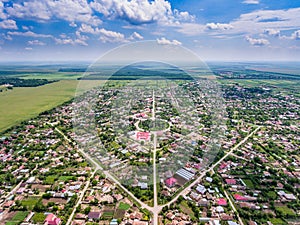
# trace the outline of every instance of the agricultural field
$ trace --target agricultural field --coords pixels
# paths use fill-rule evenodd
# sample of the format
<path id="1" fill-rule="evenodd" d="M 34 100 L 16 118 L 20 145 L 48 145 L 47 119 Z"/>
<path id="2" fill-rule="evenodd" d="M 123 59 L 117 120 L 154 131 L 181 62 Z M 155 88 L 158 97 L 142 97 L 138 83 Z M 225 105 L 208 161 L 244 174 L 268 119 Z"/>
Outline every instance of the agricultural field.
<path id="1" fill-rule="evenodd" d="M 6 222 L 5 225 L 15 225 L 19 224 L 26 218 L 29 213 L 30 212 L 24 211 L 20 211 L 16 212 L 16 213 L 11 220 Z"/>
<path id="2" fill-rule="evenodd" d="M 4 91 L 0 93 L 0 115 L 2 115 L 0 118 L 0 132 L 1 132 L 25 120 L 27 120 L 36 116 L 40 113 L 51 109 L 71 99 L 75 96 L 75 93 L 82 93 L 87 90 L 101 83 L 103 81 L 80 81 L 80 89 L 76 90 L 79 81 L 75 80 L 61 80 L 53 83 L 37 87 L 16 87 L 11 90 Z"/>

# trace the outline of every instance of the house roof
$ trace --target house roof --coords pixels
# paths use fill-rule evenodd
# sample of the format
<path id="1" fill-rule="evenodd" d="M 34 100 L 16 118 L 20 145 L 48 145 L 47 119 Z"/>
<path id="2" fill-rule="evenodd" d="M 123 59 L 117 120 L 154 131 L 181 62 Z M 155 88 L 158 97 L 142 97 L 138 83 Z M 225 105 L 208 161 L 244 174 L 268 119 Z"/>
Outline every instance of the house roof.
<path id="1" fill-rule="evenodd" d="M 169 178 L 165 181 L 165 182 L 167 186 L 172 186 L 176 184 L 177 180 L 173 177 Z"/>
<path id="2" fill-rule="evenodd" d="M 227 205 L 227 203 L 226 199 L 222 198 L 221 198 L 219 200 L 218 198 L 217 204 L 219 205 L 223 205 L 221 206 L 226 205 Z"/>

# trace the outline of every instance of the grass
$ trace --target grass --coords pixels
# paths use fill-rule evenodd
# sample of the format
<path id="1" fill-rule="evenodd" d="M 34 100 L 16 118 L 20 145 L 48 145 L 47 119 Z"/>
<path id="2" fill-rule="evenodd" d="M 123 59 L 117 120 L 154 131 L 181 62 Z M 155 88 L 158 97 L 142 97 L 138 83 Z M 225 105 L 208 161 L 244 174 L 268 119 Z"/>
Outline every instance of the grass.
<path id="1" fill-rule="evenodd" d="M 195 216 L 192 210 L 188 205 L 186 201 L 182 201 L 179 206 L 183 213 L 188 214 L 186 215 L 190 215 L 191 218 L 195 218 Z"/>
<path id="2" fill-rule="evenodd" d="M 45 184 L 51 185 L 54 184 L 55 180 L 57 177 L 56 175 L 49 175 L 51 176 L 47 176 L 45 179 Z"/>
<path id="3" fill-rule="evenodd" d="M 15 225 L 19 224 L 24 221 L 24 220 L 27 216 L 30 213 L 26 211 L 20 211 L 16 212 L 16 213 L 11 220 L 6 222 L 5 225 Z"/>
<path id="4" fill-rule="evenodd" d="M 33 217 L 32 216 L 32 221 L 35 223 L 43 223 L 46 217 L 47 216 L 43 214 L 45 213 L 35 213 Z"/>
<path id="5" fill-rule="evenodd" d="M 286 222 L 279 218 L 271 218 L 270 221 L 273 225 L 282 225 L 286 224 Z"/>
<path id="6" fill-rule="evenodd" d="M 28 216 L 29 212 L 25 211 L 18 211 L 11 220 L 12 221 L 22 221 Z"/>
<path id="7" fill-rule="evenodd" d="M 124 210 L 128 210 L 130 207 L 130 205 L 126 203 L 120 202 L 118 209 Z"/>
<path id="8" fill-rule="evenodd" d="M 60 181 L 65 181 L 63 182 L 73 180 L 73 178 L 77 179 L 73 176 L 61 176 L 57 179 Z"/>
<path id="9" fill-rule="evenodd" d="M 29 210 L 32 210 L 35 204 L 39 201 L 40 197 L 30 197 L 21 201 L 22 206 L 26 206 Z"/>
<path id="10" fill-rule="evenodd" d="M 296 215 L 295 214 L 295 212 L 291 209 L 286 206 L 279 206 L 275 207 L 275 209 L 276 211 L 281 213 L 284 217 L 288 217 Z"/>
<path id="11" fill-rule="evenodd" d="M 252 181 L 249 179 L 243 179 L 244 182 L 248 188 L 253 189 L 254 189 L 254 185 Z"/>
<path id="12" fill-rule="evenodd" d="M 268 191 L 270 192 L 267 192 L 267 196 L 271 199 L 275 200 L 277 197 L 277 196 L 276 192 L 272 191 Z"/>
<path id="13" fill-rule="evenodd" d="M 37 87 L 17 87 L 12 90 L 0 92 L 0 115 L 2 115 L 0 118 L 0 133 L 12 126 L 29 119 L 35 117 L 40 113 L 53 108 L 73 98 L 75 94 L 82 93 L 86 90 L 88 90 L 98 85 L 104 81 L 81 81 L 79 86 L 77 86 L 79 82 L 76 80 L 61 80 L 63 81 L 56 82 L 49 84 Z"/>
<path id="14" fill-rule="evenodd" d="M 21 223 L 18 221 L 8 221 L 4 224 L 7 225 L 17 225 Z"/>
<path id="15" fill-rule="evenodd" d="M 114 211 L 104 211 L 101 217 L 101 218 L 106 219 L 112 219 L 114 215 Z"/>

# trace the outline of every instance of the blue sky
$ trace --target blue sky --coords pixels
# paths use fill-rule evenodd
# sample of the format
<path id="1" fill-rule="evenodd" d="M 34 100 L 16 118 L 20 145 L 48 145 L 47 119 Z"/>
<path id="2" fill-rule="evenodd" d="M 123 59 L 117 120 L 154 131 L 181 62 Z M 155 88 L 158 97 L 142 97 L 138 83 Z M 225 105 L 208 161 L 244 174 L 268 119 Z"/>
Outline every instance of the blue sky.
<path id="1" fill-rule="evenodd" d="M 191 49 L 205 61 L 219 60 L 223 61 L 270 61 L 274 60 L 291 61 L 300 61 L 300 1 L 283 0 L 279 1 L 269 0 L 189 0 L 185 1 L 155 0 L 39 0 L 12 1 L 0 0 L 0 61 L 47 61 L 94 60 L 109 50 L 123 44 L 146 40 L 155 40 L 162 45 L 178 45 Z"/>

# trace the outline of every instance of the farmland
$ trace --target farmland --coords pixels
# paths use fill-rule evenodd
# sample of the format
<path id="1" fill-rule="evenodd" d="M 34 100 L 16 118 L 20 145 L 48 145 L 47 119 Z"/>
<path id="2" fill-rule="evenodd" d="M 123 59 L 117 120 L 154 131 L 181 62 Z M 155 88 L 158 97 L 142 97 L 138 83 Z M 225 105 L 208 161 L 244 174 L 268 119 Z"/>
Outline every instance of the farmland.
<path id="1" fill-rule="evenodd" d="M 0 117 L 0 132 L 4 130 L 25 120 L 32 118 L 36 116 L 40 113 L 51 109 L 73 98 L 75 94 L 78 82 L 77 80 L 61 80 L 61 81 L 37 87 L 17 87 L 12 90 L 4 91 L 0 93 L 0 115 L 4 115 Z M 83 92 L 96 85 L 100 83 L 101 81 L 95 83 L 94 81 L 81 81 L 81 84 L 79 92 Z"/>

